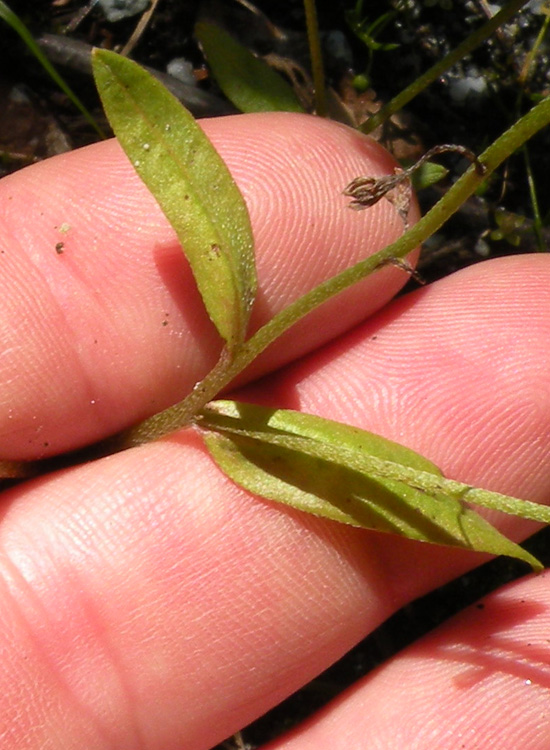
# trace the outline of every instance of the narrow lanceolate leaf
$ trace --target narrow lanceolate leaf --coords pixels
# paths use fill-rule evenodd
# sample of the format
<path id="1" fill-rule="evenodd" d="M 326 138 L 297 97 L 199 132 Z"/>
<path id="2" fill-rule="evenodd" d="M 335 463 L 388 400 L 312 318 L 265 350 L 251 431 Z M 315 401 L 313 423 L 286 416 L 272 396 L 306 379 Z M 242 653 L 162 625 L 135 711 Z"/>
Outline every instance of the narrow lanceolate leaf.
<path id="1" fill-rule="evenodd" d="M 243 341 L 256 288 L 256 277 L 251 226 L 245 203 L 225 164 L 192 116 L 161 84 L 134 62 L 106 50 L 95 50 L 93 57 L 94 75 L 106 114 L 118 140 L 138 173 L 156 199 L 180 240 L 208 313 L 230 350 L 234 350 Z"/>
<path id="2" fill-rule="evenodd" d="M 477 493 L 488 496 L 482 504 L 515 514 L 523 502 L 445 479 L 434 464 L 407 448 L 366 431 L 314 416 L 286 410 L 277 410 L 229 401 L 216 401 L 203 410 L 199 423 L 208 449 L 219 467 L 235 482 L 246 489 L 268 499 L 281 502 L 310 513 L 355 526 L 396 534 L 421 541 L 518 558 L 539 571 L 541 565 L 532 555 L 505 537 L 464 502 L 465 497 L 475 502 Z M 527 502 L 527 516 L 543 520 L 550 517 L 550 510 Z M 536 507 L 542 512 L 536 516 Z"/>
<path id="3" fill-rule="evenodd" d="M 303 108 L 292 88 L 285 80 L 264 61 L 254 56 L 249 50 L 238 43 L 226 32 L 214 25 L 201 22 L 195 26 L 195 34 L 200 42 L 215 79 L 227 98 L 243 112 L 279 111 L 304 112 Z"/>

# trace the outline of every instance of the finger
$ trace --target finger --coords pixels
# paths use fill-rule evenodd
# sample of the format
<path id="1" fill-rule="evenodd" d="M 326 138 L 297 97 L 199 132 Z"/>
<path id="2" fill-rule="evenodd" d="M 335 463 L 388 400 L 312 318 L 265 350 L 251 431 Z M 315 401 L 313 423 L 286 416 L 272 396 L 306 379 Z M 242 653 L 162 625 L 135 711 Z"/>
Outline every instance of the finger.
<path id="1" fill-rule="evenodd" d="M 550 438 L 550 352 L 543 342 L 550 333 L 549 261 L 547 256 L 517 256 L 474 266 L 398 300 L 371 319 L 323 349 L 320 358 L 313 356 L 247 388 L 246 397 L 255 402 L 292 408 L 337 419 L 399 441 L 433 460 L 448 477 L 474 485 L 539 502 L 549 501 L 546 468 Z M 432 548 L 425 558 L 426 581 L 432 585 L 451 576 L 456 555 Z M 410 547 L 396 541 L 384 563 L 407 593 L 411 578 L 397 575 L 406 565 Z M 533 524 L 494 512 L 483 514 L 519 540 L 535 528 Z"/>
<path id="2" fill-rule="evenodd" d="M 3 180 L 0 186 L 1 225 L 0 253 L 3 269 L 0 279 L 1 356 L 0 379 L 4 408 L 0 410 L 0 456 L 7 459 L 30 458 L 57 453 L 107 436 L 180 400 L 216 361 L 222 345 L 205 313 L 173 231 L 114 140 L 50 160 Z M 260 290 L 252 321 L 253 330 L 302 293 L 400 236 L 403 226 L 393 207 L 385 200 L 365 212 L 350 211 L 341 190 L 356 174 L 392 172 L 394 162 L 381 147 L 347 128 L 314 118 L 284 114 L 225 117 L 204 122 L 204 128 L 226 161 L 246 198 L 256 239 Z M 378 276 L 341 295 L 311 317 L 262 360 L 263 371 L 275 368 L 341 333 L 388 300 L 407 278 L 397 269 L 384 269 Z"/>
<path id="3" fill-rule="evenodd" d="M 0 687 L 11 750 L 36 733 L 35 747 L 119 747 L 208 748 L 265 711 L 329 665 L 402 604 L 479 561 L 481 556 L 408 542 L 315 519 L 249 496 L 221 476 L 203 450 L 197 435 L 191 432 L 17 487 L 6 496 L 1 539 L 4 591 L 2 596 L 0 642 L 3 658 Z M 409 300 L 405 299 L 347 336 L 342 344 L 282 373 L 278 396 L 335 419 L 351 419 L 427 453 L 455 477 L 535 500 L 548 497 L 548 477 L 539 467 L 549 461 L 548 355 L 544 346 L 550 332 L 550 265 L 545 257 L 533 256 L 486 264 L 455 275 Z M 460 426 L 451 432 L 446 410 L 452 410 Z M 473 457 L 491 456 L 478 464 Z M 420 349 L 409 339 L 417 335 Z"/>
<path id="4" fill-rule="evenodd" d="M 454 750 L 459 747 L 497 748 L 501 750 L 547 750 L 550 730 L 547 708 L 550 679 L 550 651 L 547 638 L 550 625 L 550 579 L 546 573 L 510 585 L 484 599 L 380 668 L 287 738 L 269 745 L 269 750 L 307 750 L 328 747 L 334 750 L 373 748 L 414 748 L 418 750 Z"/>

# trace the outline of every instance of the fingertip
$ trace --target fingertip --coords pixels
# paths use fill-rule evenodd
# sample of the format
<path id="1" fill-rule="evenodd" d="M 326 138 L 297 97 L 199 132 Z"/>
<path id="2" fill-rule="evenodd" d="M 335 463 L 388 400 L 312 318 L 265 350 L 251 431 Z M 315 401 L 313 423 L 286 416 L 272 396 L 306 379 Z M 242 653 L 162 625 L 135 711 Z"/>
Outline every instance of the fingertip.
<path id="1" fill-rule="evenodd" d="M 0 255 L 5 271 L 0 278 L 1 340 L 0 380 L 6 409 L 0 416 L 0 455 L 7 459 L 35 458 L 72 449 L 114 433 L 180 400 L 215 362 L 222 345 L 203 308 L 172 228 L 116 143 L 112 140 L 52 159 L 2 181 Z M 309 289 L 397 238 L 404 228 L 393 207 L 385 200 L 365 212 L 350 211 L 341 190 L 356 174 L 392 171 L 393 160 L 380 146 L 349 128 L 310 116 L 272 113 L 220 118 L 201 123 L 230 168 L 247 202 L 255 237 L 260 290 L 253 314 L 252 331 Z M 330 340 L 382 305 L 406 280 L 397 269 L 387 269 L 344 293 L 313 314 L 264 357 L 254 374 L 271 370 Z"/>
<path id="2" fill-rule="evenodd" d="M 219 148 L 246 199 L 254 232 L 260 291 L 252 314 L 251 331 L 255 330 L 269 318 L 318 284 L 382 249 L 399 238 L 404 230 L 403 221 L 393 205 L 385 198 L 363 212 L 350 210 L 350 200 L 343 192 L 351 180 L 361 175 L 376 176 L 392 173 L 397 164 L 388 151 L 370 137 L 339 123 L 307 115 L 288 113 L 263 113 L 212 120 L 204 124 L 208 134 Z M 386 268 L 349 288 L 298 323 L 247 370 L 246 380 L 260 376 L 320 346 L 369 316 L 385 304 L 407 282 L 407 275 L 397 268 Z M 412 224 L 419 218 L 418 205 L 412 196 L 409 219 Z"/>
<path id="3" fill-rule="evenodd" d="M 320 747 L 330 747 L 336 750 L 352 747 L 413 747 L 419 750 L 453 750 L 458 747 L 472 746 L 505 750 L 545 750 L 548 745 L 548 723 L 546 709 L 549 684 L 548 669 L 550 658 L 547 635 L 550 611 L 550 593 L 548 574 L 522 579 L 491 594 L 421 640 L 369 675 L 291 735 L 269 745 L 269 750 L 307 750 Z"/>

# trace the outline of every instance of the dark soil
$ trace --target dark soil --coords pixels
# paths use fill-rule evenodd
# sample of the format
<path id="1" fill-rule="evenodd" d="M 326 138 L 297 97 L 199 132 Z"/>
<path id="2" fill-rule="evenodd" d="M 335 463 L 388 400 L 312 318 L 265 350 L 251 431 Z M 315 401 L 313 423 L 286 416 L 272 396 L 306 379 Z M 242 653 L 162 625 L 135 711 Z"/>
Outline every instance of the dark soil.
<path id="1" fill-rule="evenodd" d="M 545 39 L 535 47 L 546 17 L 533 9 L 522 13 L 471 56 L 418 96 L 382 135 L 399 159 L 412 159 L 435 144 L 459 143 L 478 153 L 550 90 L 549 48 Z M 400 91 L 486 20 L 485 0 L 442 0 L 438 3 L 418 0 L 372 0 L 367 4 L 370 23 L 389 15 L 371 40 L 371 50 L 353 34 L 345 19 L 356 3 L 333 0 L 319 11 L 319 23 L 324 34 L 327 80 L 347 106 L 344 118 L 357 124 Z M 469 201 L 437 236 L 427 243 L 420 266 L 425 279 L 432 280 L 489 257 L 542 250 L 547 244 L 550 212 L 549 133 L 546 129 L 492 178 L 483 193 Z M 258 0 L 259 16 L 231 0 L 161 0 L 130 52 L 134 59 L 163 73 L 174 58 L 185 58 L 191 65 L 197 88 L 205 96 L 197 115 L 216 115 L 233 110 L 210 77 L 200 49 L 193 37 L 194 22 L 200 17 L 214 18 L 246 46 L 260 54 L 273 54 L 309 69 L 303 7 L 299 0 Z M 525 573 L 524 566 L 500 558 L 403 609 L 323 675 L 243 732 L 244 743 L 254 749 L 310 714 L 365 673 L 455 613 L 503 583 Z M 0 51 L 0 176 L 47 157 L 96 141 L 98 134 L 52 81 L 13 31 L 3 24 Z M 86 13 L 87 0 L 10 0 L 9 6 L 17 12 L 102 128 L 108 129 L 89 73 L 89 45 L 122 49 L 133 36 L 140 16 L 109 23 L 98 4 Z M 528 542 L 530 551 L 550 565 L 549 534 L 545 530 Z M 420 195 L 423 208 L 428 209 L 445 187 L 438 184 Z M 465 168 L 462 159 L 443 156 L 451 180 Z M 536 47 L 537 52 L 528 70 L 528 55 Z M 353 79 L 364 84 L 361 90 L 352 85 Z"/>

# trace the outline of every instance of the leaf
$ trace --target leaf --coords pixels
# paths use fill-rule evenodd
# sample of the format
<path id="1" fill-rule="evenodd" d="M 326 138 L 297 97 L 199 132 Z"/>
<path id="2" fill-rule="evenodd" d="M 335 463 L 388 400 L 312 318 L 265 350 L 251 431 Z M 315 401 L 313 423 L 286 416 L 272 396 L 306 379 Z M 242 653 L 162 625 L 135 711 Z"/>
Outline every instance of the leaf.
<path id="1" fill-rule="evenodd" d="M 401 45 L 397 43 L 383 43 L 377 42 L 375 38 L 397 15 L 396 11 L 391 11 L 380 16 L 373 22 L 369 23 L 368 19 L 362 15 L 362 1 L 352 10 L 345 11 L 345 18 L 350 28 L 360 41 L 361 41 L 372 51 L 391 51 L 400 47 Z"/>
<path id="2" fill-rule="evenodd" d="M 200 21 L 195 28 L 195 34 L 200 42 L 216 81 L 229 100 L 243 112 L 279 111 L 300 112 L 304 111 L 292 87 L 264 61 L 254 56 L 249 50 L 238 43 L 227 33 L 217 26 Z"/>
<path id="3" fill-rule="evenodd" d="M 93 54 L 93 69 L 96 83 L 109 121 L 120 143 L 139 175 L 156 199 L 180 240 L 206 308 L 214 324 L 230 350 L 234 350 L 244 339 L 256 288 L 256 277 L 252 234 L 248 213 L 242 196 L 223 161 L 189 112 L 156 80 L 134 62 L 108 51 L 96 49 Z"/>
<path id="4" fill-rule="evenodd" d="M 415 191 L 419 191 L 439 182 L 447 176 L 450 170 L 434 162 L 429 161 L 426 162 L 417 170 L 411 175 L 412 184 Z"/>
<path id="5" fill-rule="evenodd" d="M 472 488 L 444 478 L 434 464 L 407 448 L 366 431 L 311 415 L 285 410 L 276 410 L 230 401 L 215 401 L 204 409 L 199 423 L 208 449 L 216 463 L 231 479 L 244 488 L 267 499 L 278 501 L 312 514 L 355 526 L 396 534 L 416 540 L 518 558 L 540 571 L 541 565 L 532 555 L 505 537 L 461 500 Z M 498 497 L 498 493 L 471 490 Z"/>

